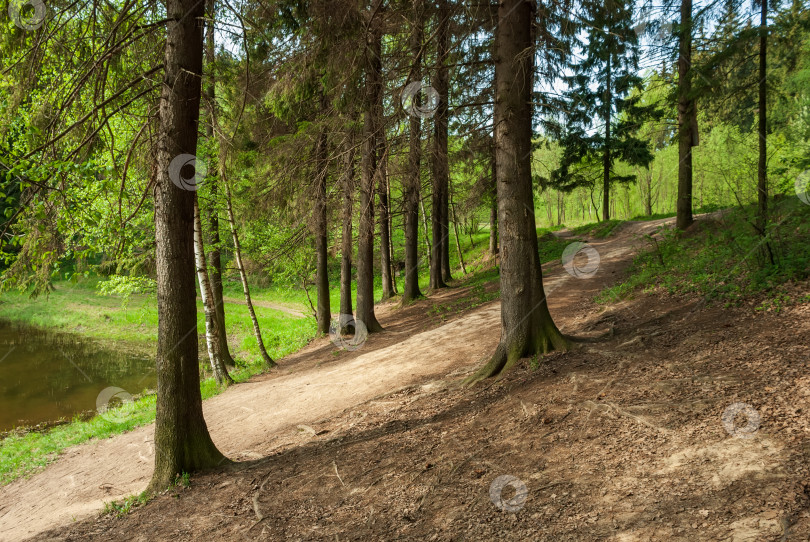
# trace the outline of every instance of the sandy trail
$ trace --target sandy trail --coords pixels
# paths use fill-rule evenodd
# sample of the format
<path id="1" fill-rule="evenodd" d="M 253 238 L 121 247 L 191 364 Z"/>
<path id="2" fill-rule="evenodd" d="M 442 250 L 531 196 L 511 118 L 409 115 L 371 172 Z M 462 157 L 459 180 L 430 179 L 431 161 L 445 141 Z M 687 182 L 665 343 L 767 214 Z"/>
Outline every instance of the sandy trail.
<path id="1" fill-rule="evenodd" d="M 327 339 L 320 339 L 307 349 L 323 351 L 321 363 L 303 366 L 292 372 L 280 371 L 265 378 L 234 386 L 222 394 L 204 402 L 204 414 L 214 442 L 229 457 L 237 460 L 264 457 L 281 443 L 301 433 L 300 426 L 328 417 L 380 395 L 408 385 L 446 376 L 458 370 L 472 370 L 495 348 L 500 334 L 500 302 L 487 304 L 455 320 L 436 328 L 414 333 L 391 331 L 381 334 L 389 345 L 359 355 L 335 358 Z M 25 480 L 18 480 L 0 489 L 0 541 L 17 541 L 95 513 L 108 501 L 139 493 L 148 483 L 154 459 L 153 424 L 106 440 L 89 442 L 69 449 L 43 471 Z M 648 222 L 628 223 L 612 238 L 589 243 L 600 252 L 601 266 L 594 279 L 578 280 L 568 275 L 559 262 L 546 265 L 547 275 L 544 279 L 552 312 L 562 329 L 574 322 L 574 302 L 588 298 L 612 281 L 617 269 L 624 265 L 640 243 L 639 237 L 672 218 Z M 574 286 L 560 290 L 564 283 Z M 366 346 L 373 347 L 374 336 Z"/>

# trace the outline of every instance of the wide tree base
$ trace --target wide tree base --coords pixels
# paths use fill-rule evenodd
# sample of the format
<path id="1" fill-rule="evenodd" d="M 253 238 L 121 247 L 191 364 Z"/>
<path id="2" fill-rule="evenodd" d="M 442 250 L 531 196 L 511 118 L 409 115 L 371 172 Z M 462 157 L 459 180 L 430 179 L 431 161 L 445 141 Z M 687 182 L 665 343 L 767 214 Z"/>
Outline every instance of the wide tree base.
<path id="1" fill-rule="evenodd" d="M 175 467 L 157 458 L 155 469 L 150 482 L 145 492 L 147 496 L 152 497 L 162 493 L 177 484 L 183 473 L 193 473 L 225 467 L 231 467 L 237 464 L 221 453 L 212 443 L 207 450 L 186 450 L 187 455 L 194 454 L 193 458 L 188 457 L 184 458 L 185 467 Z M 157 446 L 154 453 L 158 453 Z"/>
<path id="2" fill-rule="evenodd" d="M 400 301 L 400 306 L 403 307 L 407 306 L 421 299 L 426 298 L 426 295 L 420 292 L 415 295 L 411 296 L 406 296 L 403 294 Z"/>
<path id="3" fill-rule="evenodd" d="M 362 322 L 366 325 L 366 329 L 368 333 L 377 333 L 382 332 L 385 330 L 375 317 L 373 317 L 370 322 Z"/>
<path id="4" fill-rule="evenodd" d="M 568 342 L 552 323 L 552 329 L 539 329 L 531 336 L 522 338 L 508 335 L 501 340 L 495 352 L 486 365 L 464 380 L 464 385 L 473 385 L 488 378 L 496 377 L 501 378 L 524 357 L 547 354 L 553 351 L 567 351 L 570 347 Z"/>

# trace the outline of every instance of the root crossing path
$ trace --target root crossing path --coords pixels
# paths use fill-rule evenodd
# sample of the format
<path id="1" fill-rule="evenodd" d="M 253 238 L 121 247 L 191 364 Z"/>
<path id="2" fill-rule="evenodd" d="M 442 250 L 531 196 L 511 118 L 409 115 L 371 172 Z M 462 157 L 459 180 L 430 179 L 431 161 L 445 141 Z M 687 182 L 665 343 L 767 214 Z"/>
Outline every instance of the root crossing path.
<path id="1" fill-rule="evenodd" d="M 404 310 L 382 305 L 378 314 L 387 331 L 370 337 L 366 345 L 354 352 L 340 351 L 323 337 L 300 352 L 285 359 L 280 369 L 232 388 L 204 402 L 204 414 L 214 442 L 228 457 L 237 460 L 261 459 L 280 446 L 302 442 L 309 425 L 399 388 L 438 378 L 454 379 L 477 368 L 496 347 L 500 334 L 500 302 L 490 302 L 441 325 L 433 326 L 425 315 L 429 306 L 465 293 L 464 289 L 449 289 Z M 142 492 L 150 479 L 154 457 L 152 424 L 100 441 L 96 440 L 67 449 L 58 459 L 42 471 L 26 479 L 20 479 L 0 488 L 0 540 L 15 542 L 99 512 L 106 502 Z M 604 287 L 613 283 L 644 242 L 640 237 L 672 219 L 626 223 L 608 239 L 588 242 L 599 253 L 601 261 L 597 273 L 585 280 L 571 277 L 558 261 L 544 266 L 545 282 L 551 313 L 563 331 L 574 329 L 584 303 Z M 564 230 L 559 237 L 571 236 Z"/>

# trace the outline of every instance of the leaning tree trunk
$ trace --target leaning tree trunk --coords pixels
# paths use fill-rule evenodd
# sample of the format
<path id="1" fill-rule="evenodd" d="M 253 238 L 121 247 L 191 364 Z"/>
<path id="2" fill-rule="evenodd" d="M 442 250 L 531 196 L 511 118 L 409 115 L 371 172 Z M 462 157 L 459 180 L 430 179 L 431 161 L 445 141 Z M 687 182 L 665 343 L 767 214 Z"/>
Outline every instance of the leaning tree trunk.
<path id="1" fill-rule="evenodd" d="M 328 334 L 330 330 L 331 313 L 328 271 L 327 238 L 326 193 L 326 187 L 328 159 L 327 135 L 324 129 L 319 135 L 316 144 L 316 171 L 314 191 L 314 208 L 313 227 L 315 236 L 316 252 L 316 272 L 317 304 L 316 317 L 318 333 Z"/>
<path id="2" fill-rule="evenodd" d="M 209 170 L 211 197 L 212 204 L 208 211 L 208 215 L 210 243 L 211 248 L 209 258 L 211 265 L 210 279 L 214 304 L 219 324 L 219 349 L 224 362 L 233 366 L 235 362 L 229 350 L 225 317 L 222 277 L 222 268 L 220 244 L 219 219 L 217 206 L 218 194 L 218 180 L 215 173 Z M 215 146 L 214 127 L 217 123 L 215 96 L 215 75 L 214 71 L 215 55 L 214 25 L 215 15 L 215 0 L 207 0 L 206 5 L 207 16 L 206 33 L 206 49 L 205 54 L 208 71 L 208 83 L 205 89 L 208 113 L 208 123 L 206 127 L 206 137 L 212 149 L 209 155 L 212 162 L 216 159 L 218 153 L 213 150 Z"/>
<path id="3" fill-rule="evenodd" d="M 430 239 L 430 235 L 424 201 L 422 197 L 421 191 L 421 187 L 420 185 L 418 196 L 421 213 L 421 216 L 424 234 L 424 238 L 426 249 L 426 253 L 430 263 L 432 257 L 432 248 Z"/>
<path id="4" fill-rule="evenodd" d="M 346 326 L 351 322 L 353 317 L 352 300 L 352 280 L 351 273 L 353 244 L 352 235 L 354 180 L 355 169 L 353 143 L 349 142 L 350 149 L 346 151 L 346 162 L 344 168 L 343 205 L 341 251 L 340 303 L 340 314 L 339 318 L 340 332 L 344 332 Z"/>
<path id="5" fill-rule="evenodd" d="M 382 300 L 390 299 L 394 295 L 394 291 L 391 256 L 390 217 L 390 210 L 387 183 L 387 169 L 385 165 L 387 158 L 388 149 L 383 137 L 379 137 L 380 149 L 378 153 L 377 186 L 379 210 L 380 256 L 381 266 Z"/>
<path id="6" fill-rule="evenodd" d="M 167 0 L 166 7 L 167 18 L 163 84 L 161 93 L 155 171 L 155 219 L 158 322 L 158 340 L 156 356 L 157 390 L 154 442 L 155 448 L 155 467 L 147 490 L 151 495 L 165 490 L 180 473 L 214 467 L 228 461 L 211 440 L 203 415 L 198 362 L 196 289 L 194 270 L 194 192 L 179 188 L 170 177 L 169 166 L 176 157 L 196 154 L 202 74 L 204 4 L 193 0 Z"/>
<path id="7" fill-rule="evenodd" d="M 264 345 L 259 324 L 253 305 L 246 274 L 241 255 L 241 247 L 234 217 L 230 188 L 224 174 L 224 169 L 219 172 L 225 188 L 225 197 L 226 208 L 229 226 L 231 231 L 234 248 L 234 259 L 238 269 L 248 310 L 252 323 L 254 333 L 260 353 L 264 362 L 267 366 L 272 367 L 276 365 L 275 361 L 270 357 Z"/>
<path id="8" fill-rule="evenodd" d="M 382 68 L 381 57 L 382 41 L 381 0 L 376 0 L 371 10 L 365 46 L 366 94 L 366 109 L 364 117 L 361 170 L 359 233 L 357 261 L 357 289 L 356 312 L 357 319 L 365 325 L 369 333 L 382 331 L 382 327 L 377 320 L 374 310 L 373 271 L 374 226 L 374 184 L 377 177 L 377 140 L 379 133 L 382 113 L 380 105 L 382 89 Z"/>
<path id="9" fill-rule="evenodd" d="M 501 375 L 522 357 L 545 353 L 555 349 L 567 349 L 567 343 L 550 317 L 543 285 L 535 224 L 531 169 L 532 113 L 531 97 L 533 66 L 533 43 L 531 27 L 534 16 L 532 4 L 521 0 L 502 0 L 498 9 L 499 23 L 496 29 L 496 57 L 495 70 L 496 92 L 494 113 L 497 172 L 498 214 L 501 233 L 501 340 L 489 362 L 466 381 L 471 383 L 490 376 Z"/>
<path id="10" fill-rule="evenodd" d="M 460 243 L 460 239 L 458 227 L 457 217 L 455 207 L 451 196 L 450 205 L 453 216 L 452 220 L 454 229 L 457 252 L 459 259 L 461 269 L 463 276 L 467 274 L 465 263 L 463 259 L 463 255 L 462 250 Z"/>
<path id="11" fill-rule="evenodd" d="M 694 131 L 696 125 L 695 108 L 691 87 L 692 9 L 692 0 L 682 0 L 680 8 L 679 57 L 677 64 L 678 70 L 678 145 L 679 153 L 678 176 L 678 190 L 676 208 L 676 227 L 683 230 L 689 227 L 693 223 L 692 206 L 693 176 L 692 163 L 692 150 L 697 135 Z"/>
<path id="12" fill-rule="evenodd" d="M 419 220 L 419 194 L 421 183 L 421 116 L 411 113 L 409 121 L 409 153 L 408 160 L 409 170 L 406 174 L 403 193 L 404 207 L 405 258 L 403 302 L 413 301 L 422 295 L 419 286 L 418 236 Z M 421 78 L 422 46 L 424 21 L 423 16 L 423 0 L 413 0 L 413 17 L 411 39 L 411 53 L 413 57 L 413 80 L 418 82 Z"/>
<path id="13" fill-rule="evenodd" d="M 207 267 L 203 241 L 202 226 L 198 202 L 195 198 L 194 207 L 194 244 L 196 269 L 201 295 L 205 318 L 206 340 L 209 358 L 213 373 L 218 384 L 230 384 L 234 382 L 228 373 L 222 353 L 220 348 L 221 344 L 220 340 L 221 326 L 217 313 Z"/>
<path id="14" fill-rule="evenodd" d="M 610 210 L 609 206 L 610 198 L 610 180 L 611 158 L 611 128 L 612 106 L 612 100 L 611 59 L 608 55 L 606 74 L 606 95 L 604 116 L 605 126 L 605 134 L 603 158 L 603 220 L 606 221 L 610 219 Z"/>

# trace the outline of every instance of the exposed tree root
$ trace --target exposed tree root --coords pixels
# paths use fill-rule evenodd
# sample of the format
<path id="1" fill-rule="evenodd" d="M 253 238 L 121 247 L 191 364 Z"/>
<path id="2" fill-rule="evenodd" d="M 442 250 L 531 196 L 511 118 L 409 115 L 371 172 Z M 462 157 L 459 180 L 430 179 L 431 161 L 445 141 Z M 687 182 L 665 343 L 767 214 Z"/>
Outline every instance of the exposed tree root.
<path id="1" fill-rule="evenodd" d="M 485 379 L 493 377 L 500 377 L 504 375 L 519 362 L 521 358 L 533 355 L 543 355 L 555 351 L 567 351 L 570 347 L 567 338 L 555 329 L 547 331 L 543 329 L 536 331 L 534 340 L 527 338 L 512 338 L 508 335 L 502 339 L 488 363 L 464 381 L 464 385 L 473 385 Z M 505 341 L 509 339 L 509 345 Z"/>

